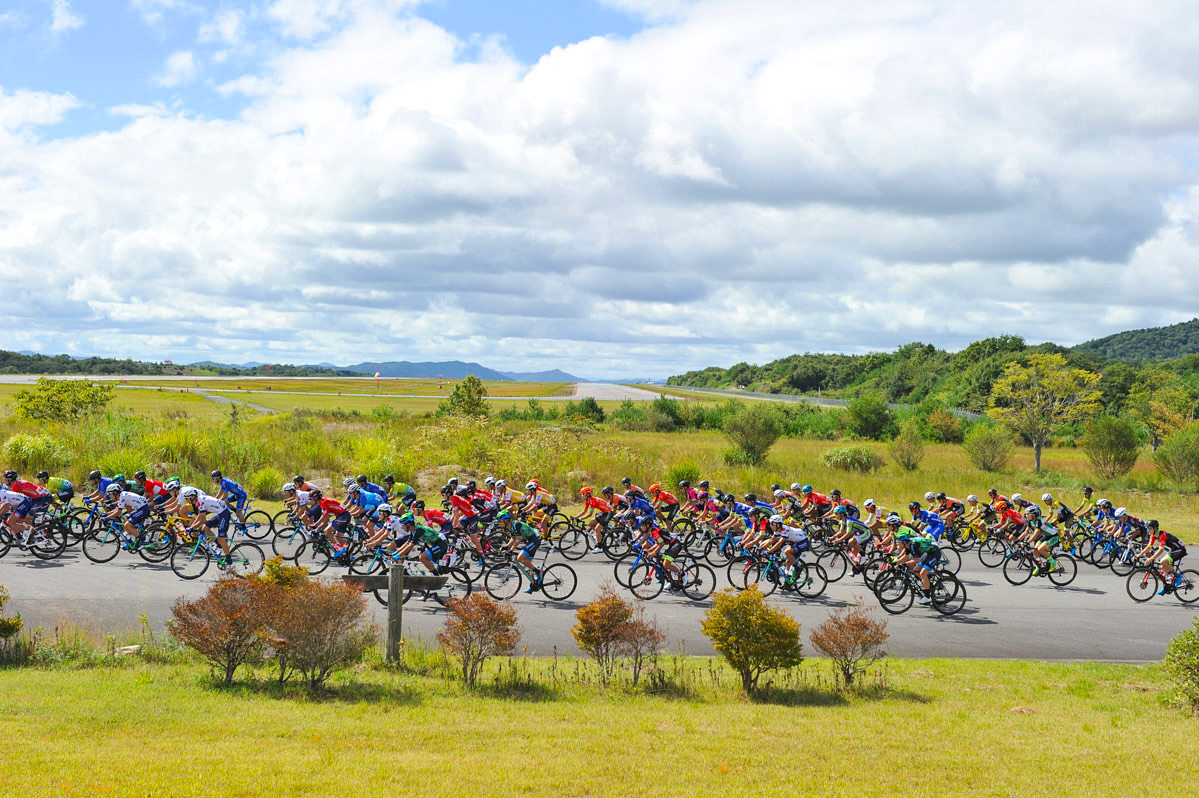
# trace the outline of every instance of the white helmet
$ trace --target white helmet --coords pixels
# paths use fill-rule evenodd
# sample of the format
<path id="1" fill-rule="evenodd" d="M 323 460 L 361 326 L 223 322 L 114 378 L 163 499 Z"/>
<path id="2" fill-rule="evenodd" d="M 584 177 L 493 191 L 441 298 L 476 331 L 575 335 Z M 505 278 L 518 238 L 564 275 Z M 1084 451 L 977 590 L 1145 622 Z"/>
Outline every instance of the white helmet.
<path id="1" fill-rule="evenodd" d="M 973 494 L 967 495 L 967 502 L 973 504 L 978 502 L 979 500 L 977 496 Z"/>
<path id="2" fill-rule="evenodd" d="M 530 482 L 526 484 L 525 489 L 528 493 L 536 490 L 538 486 L 535 482 Z"/>
<path id="3" fill-rule="evenodd" d="M 495 482 L 495 487 L 498 489 L 502 489 L 506 488 L 506 481 L 502 479 Z"/>
<path id="4" fill-rule="evenodd" d="M 1114 515 L 1115 518 L 1121 518 L 1125 516 L 1127 512 L 1125 507 L 1120 507 L 1115 510 Z"/>
<path id="5" fill-rule="evenodd" d="M 185 499 L 185 500 L 195 498 L 199 496 L 200 492 L 197 488 L 193 487 L 186 487 L 181 493 L 181 497 Z"/>
<path id="6" fill-rule="evenodd" d="M 489 487 L 493 486 L 497 483 L 494 478 L 489 476 L 484 479 L 484 484 Z"/>
<path id="7" fill-rule="evenodd" d="M 120 485 L 114 482 L 106 487 L 106 493 L 111 494 L 118 494 L 122 492 L 122 489 Z"/>
<path id="8" fill-rule="evenodd" d="M 1018 493 L 1014 493 L 1011 498 L 1012 502 L 1015 503 L 1019 502 L 1023 500 L 1022 494 Z"/>
<path id="9" fill-rule="evenodd" d="M 348 477 L 343 480 L 343 487 L 347 489 L 353 485 L 357 483 L 352 477 Z"/>
<path id="10" fill-rule="evenodd" d="M 786 495 L 782 488 L 774 491 L 773 495 L 777 498 L 782 498 Z"/>
<path id="11" fill-rule="evenodd" d="M 924 497 L 926 501 L 930 502 L 934 501 L 936 496 L 934 492 L 930 491 L 925 493 Z"/>
<path id="12" fill-rule="evenodd" d="M 383 503 L 376 508 L 376 513 L 390 514 L 393 512 L 393 508 L 391 504 Z"/>
<path id="13" fill-rule="evenodd" d="M 772 523 L 783 524 L 784 520 L 782 516 L 778 514 L 774 514 L 769 518 L 769 522 Z"/>
<path id="14" fill-rule="evenodd" d="M 283 484 L 281 488 L 281 492 L 286 493 L 292 493 L 296 492 L 297 488 L 293 482 L 288 482 Z"/>
<path id="15" fill-rule="evenodd" d="M 867 499 L 863 504 L 863 508 L 875 508 L 875 503 L 873 499 Z"/>
<path id="16" fill-rule="evenodd" d="M 1051 503 L 1053 501 L 1053 497 L 1051 493 L 1046 492 L 1042 496 L 1042 501 L 1047 503 Z"/>
<path id="17" fill-rule="evenodd" d="M 796 482 L 791 484 L 790 489 L 793 491 L 799 491 L 802 487 L 801 483 Z"/>

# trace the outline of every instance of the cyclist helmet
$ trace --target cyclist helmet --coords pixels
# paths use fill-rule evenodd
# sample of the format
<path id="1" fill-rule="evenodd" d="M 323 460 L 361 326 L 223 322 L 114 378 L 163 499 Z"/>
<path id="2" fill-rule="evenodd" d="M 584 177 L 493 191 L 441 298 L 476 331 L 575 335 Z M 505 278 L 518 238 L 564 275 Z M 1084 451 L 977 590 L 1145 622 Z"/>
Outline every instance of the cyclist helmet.
<path id="1" fill-rule="evenodd" d="M 356 476 L 356 480 L 360 485 L 364 485 L 368 480 L 366 474 L 360 474 Z"/>
<path id="2" fill-rule="evenodd" d="M 455 491 L 455 495 L 462 497 L 469 497 L 471 492 L 470 488 L 466 486 L 461 486 Z"/>
<path id="3" fill-rule="evenodd" d="M 1083 490 L 1084 495 L 1089 496 L 1093 493 L 1093 488 L 1090 486 L 1084 486 L 1082 490 Z"/>
<path id="4" fill-rule="evenodd" d="M 1048 503 L 1053 503 L 1053 497 L 1051 493 L 1046 492 L 1042 496 L 1042 501 Z"/>
<path id="5" fill-rule="evenodd" d="M 293 482 L 299 484 L 306 482 L 306 478 L 302 475 L 298 474 L 293 477 Z"/>
<path id="6" fill-rule="evenodd" d="M 385 503 L 379 505 L 376 509 L 376 513 L 385 514 L 390 515 L 393 511 L 392 505 Z"/>
<path id="7" fill-rule="evenodd" d="M 113 478 L 114 482 L 123 483 L 127 480 L 123 474 L 116 474 Z"/>
<path id="8" fill-rule="evenodd" d="M 215 480 L 222 478 L 222 472 L 218 469 L 214 470 L 210 473 L 210 477 Z"/>
<path id="9" fill-rule="evenodd" d="M 36 473 L 36 478 L 41 479 L 49 479 L 49 474 L 46 470 L 42 470 Z"/>
<path id="10" fill-rule="evenodd" d="M 656 494 L 662 491 L 660 484 L 656 483 L 652 483 L 648 490 L 652 494 Z"/>
<path id="11" fill-rule="evenodd" d="M 967 502 L 973 504 L 978 503 L 979 500 L 977 496 L 973 494 L 967 495 Z"/>
<path id="12" fill-rule="evenodd" d="M 134 472 L 133 476 L 135 480 L 145 480 L 147 477 L 146 472 L 142 470 L 139 470 Z"/>
<path id="13" fill-rule="evenodd" d="M 593 496 L 593 489 L 589 486 L 583 486 L 580 490 L 580 495 L 587 496 Z"/>
<path id="14" fill-rule="evenodd" d="M 1040 515 L 1040 510 L 1036 505 L 1031 505 L 1025 509 L 1025 514 L 1030 517 L 1036 517 Z"/>
<path id="15" fill-rule="evenodd" d="M 496 483 L 495 479 L 491 476 L 487 476 L 484 481 L 484 485 L 489 488 L 493 487 Z"/>
<path id="16" fill-rule="evenodd" d="M 347 495 L 350 495 L 361 492 L 360 486 L 353 482 L 351 485 L 347 487 Z"/>
<path id="17" fill-rule="evenodd" d="M 811 484 L 807 484 L 802 486 L 801 491 L 805 495 L 814 492 Z"/>
<path id="18" fill-rule="evenodd" d="M 88 479 L 91 481 L 97 481 L 101 479 L 103 474 L 98 470 L 93 470 L 89 472 Z"/>
<path id="19" fill-rule="evenodd" d="M 627 486 L 631 484 L 631 478 L 627 476 L 626 476 L 621 479 L 621 484 Z"/>
<path id="20" fill-rule="evenodd" d="M 1023 496 L 1019 493 L 1014 493 L 1011 498 L 1014 504 L 1023 501 Z"/>
<path id="21" fill-rule="evenodd" d="M 16 480 L 18 475 L 16 471 L 11 469 L 4 472 L 4 477 L 7 479 Z"/>
<path id="22" fill-rule="evenodd" d="M 936 498 L 936 494 L 931 491 L 927 491 L 924 495 L 925 500 L 931 503 Z"/>
<path id="23" fill-rule="evenodd" d="M 601 491 L 602 495 L 610 496 L 614 494 L 614 489 L 609 486 L 605 486 Z"/>
<path id="24" fill-rule="evenodd" d="M 445 484 L 440 490 L 441 495 L 448 496 L 452 494 L 455 488 L 450 484 Z"/>
<path id="25" fill-rule="evenodd" d="M 1112 503 L 1108 500 L 1102 498 L 1097 501 L 1097 505 L 1106 508 L 1112 507 Z"/>
<path id="26" fill-rule="evenodd" d="M 498 490 L 502 490 L 506 488 L 506 481 L 502 479 L 495 481 L 495 486 Z"/>
<path id="27" fill-rule="evenodd" d="M 987 495 L 991 497 L 994 497 L 998 495 L 998 493 L 997 489 L 993 488 L 987 490 Z"/>
<path id="28" fill-rule="evenodd" d="M 539 479 L 535 478 L 531 478 L 530 482 L 537 487 L 540 488 L 540 483 Z"/>
<path id="29" fill-rule="evenodd" d="M 1009 506 L 1007 502 L 1001 499 L 996 500 L 993 506 L 994 509 L 1001 512 L 1009 508 Z"/>
<path id="30" fill-rule="evenodd" d="M 774 498 L 782 499 L 786 495 L 784 491 L 780 488 L 773 491 Z"/>
<path id="31" fill-rule="evenodd" d="M 874 499 L 868 499 L 863 503 L 863 507 L 868 509 L 876 507 Z"/>
<path id="32" fill-rule="evenodd" d="M 511 519 L 511 513 L 507 510 L 501 510 L 496 516 L 496 521 L 506 521 Z"/>
<path id="33" fill-rule="evenodd" d="M 106 488 L 106 493 L 111 494 L 118 494 L 122 492 L 122 488 L 116 483 L 112 483 Z"/>
<path id="34" fill-rule="evenodd" d="M 1115 510 L 1114 515 L 1115 518 L 1122 518 L 1128 513 L 1125 507 L 1120 507 Z"/>
<path id="35" fill-rule="evenodd" d="M 343 488 L 349 489 L 356 484 L 355 479 L 348 477 L 343 480 Z"/>
<path id="36" fill-rule="evenodd" d="M 1155 530 L 1159 528 L 1159 523 L 1156 519 L 1147 521 L 1147 526 Z"/>
<path id="37" fill-rule="evenodd" d="M 412 503 L 412 507 L 419 511 L 423 511 L 426 506 L 424 500 L 416 500 Z"/>
<path id="38" fill-rule="evenodd" d="M 296 493 L 297 489 L 294 483 L 284 483 L 281 488 L 281 493 Z"/>
<path id="39" fill-rule="evenodd" d="M 917 501 L 913 501 L 908 505 L 908 509 L 912 511 L 919 511 L 921 508 L 921 504 Z"/>
<path id="40" fill-rule="evenodd" d="M 777 483 L 775 483 L 771 485 L 770 489 L 772 492 L 780 489 L 781 485 Z"/>
<path id="41" fill-rule="evenodd" d="M 530 481 L 526 484 L 525 489 L 528 492 L 532 492 L 536 490 L 538 486 L 535 482 Z"/>
<path id="42" fill-rule="evenodd" d="M 802 486 L 798 483 L 791 483 L 790 488 L 790 490 L 794 491 L 798 491 L 800 490 Z"/>
<path id="43" fill-rule="evenodd" d="M 413 513 L 406 513 L 400 516 L 399 520 L 402 525 L 415 524 L 415 519 Z"/>
<path id="44" fill-rule="evenodd" d="M 639 518 L 639 526 L 646 526 L 651 525 L 653 521 L 653 517 L 648 515 L 644 515 Z"/>
<path id="45" fill-rule="evenodd" d="M 707 479 L 699 481 L 699 488 L 706 490 L 710 488 L 710 483 Z"/>
<path id="46" fill-rule="evenodd" d="M 899 515 L 895 513 L 892 513 L 887 516 L 885 523 L 891 526 L 896 526 L 901 524 L 901 519 Z"/>
<path id="47" fill-rule="evenodd" d="M 936 499 L 939 501 L 945 501 L 947 498 L 947 494 L 944 492 L 938 492 L 936 495 Z"/>
<path id="48" fill-rule="evenodd" d="M 165 489 L 170 490 L 176 490 L 180 489 L 181 485 L 179 478 L 171 478 L 164 485 Z"/>
<path id="49" fill-rule="evenodd" d="M 627 500 L 631 501 L 637 497 L 636 491 L 629 489 L 623 494 L 626 499 Z"/>
<path id="50" fill-rule="evenodd" d="M 757 500 L 756 494 L 752 493 L 747 493 L 744 498 L 745 503 L 750 505 L 754 504 Z"/>
<path id="51" fill-rule="evenodd" d="M 456 486 L 457 485 L 459 481 L 457 477 L 453 476 L 448 479 L 448 484 Z"/>
<path id="52" fill-rule="evenodd" d="M 471 480 L 467 482 L 466 487 L 472 490 L 472 491 L 477 489 L 477 481 Z"/>
<path id="53" fill-rule="evenodd" d="M 193 499 L 198 497 L 200 492 L 197 488 L 189 487 L 184 489 L 181 495 L 182 499 L 188 500 Z M 109 485 L 110 489 L 113 486 Z"/>
<path id="54" fill-rule="evenodd" d="M 393 485 L 396 481 L 394 475 L 388 474 L 382 480 L 382 484 Z"/>
<path id="55" fill-rule="evenodd" d="M 318 501 L 322 499 L 323 495 L 322 491 L 318 488 L 314 488 L 310 493 L 309 497 L 311 501 Z"/>
<path id="56" fill-rule="evenodd" d="M 833 489 L 830 493 L 830 497 L 840 498 L 842 494 L 839 489 Z"/>
<path id="57" fill-rule="evenodd" d="M 684 490 L 690 488 L 690 482 L 687 480 L 682 480 L 678 482 L 677 487 Z"/>
<path id="58" fill-rule="evenodd" d="M 783 524 L 784 520 L 783 516 L 776 514 L 769 517 L 769 522 L 772 524 Z"/>
<path id="59" fill-rule="evenodd" d="M 847 513 L 847 509 L 844 505 L 839 505 L 834 508 L 834 514 L 839 515 L 844 515 Z"/>

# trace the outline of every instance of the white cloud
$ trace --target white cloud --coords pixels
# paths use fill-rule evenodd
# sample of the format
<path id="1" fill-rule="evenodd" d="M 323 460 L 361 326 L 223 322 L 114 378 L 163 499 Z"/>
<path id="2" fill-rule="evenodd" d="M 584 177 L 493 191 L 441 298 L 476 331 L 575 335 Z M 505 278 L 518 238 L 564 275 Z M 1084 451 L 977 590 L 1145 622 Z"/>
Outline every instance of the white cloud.
<path id="1" fill-rule="evenodd" d="M 153 80 L 154 85 L 162 87 L 171 88 L 189 83 L 195 79 L 197 71 L 197 66 L 194 54 L 190 51 L 177 51 L 169 56 L 166 60 L 162 70 Z"/>
<path id="2" fill-rule="evenodd" d="M 53 0 L 52 9 L 52 16 L 50 29 L 54 34 L 59 34 L 82 28 L 86 20 L 80 15 L 73 13 L 68 0 Z"/>
<path id="3" fill-rule="evenodd" d="M 155 25 L 161 22 L 165 15 L 169 12 L 197 13 L 201 8 L 189 0 L 130 0 L 129 4 L 131 8 L 137 12 L 147 24 Z"/>
<path id="4" fill-rule="evenodd" d="M 236 120 L 200 119 L 155 106 L 117 105 L 109 113 L 131 117 L 119 130 L 67 140 L 38 141 L 34 126 L 57 121 L 75 102 L 68 96 L 0 93 L 0 265 L 5 272 L 10 347 L 244 359 L 350 362 L 369 358 L 477 360 L 498 367 L 558 366 L 589 375 L 628 376 L 812 350 L 862 351 L 919 339 L 952 346 L 1001 331 L 1069 343 L 1116 330 L 1189 319 L 1199 295 L 1199 84 L 1189 3 L 1158 1 L 1151 11 L 1111 0 L 1080 21 L 1073 4 L 1048 0 L 991 6 L 925 0 L 807 4 L 750 0 L 688 4 L 632 39 L 596 38 L 556 49 L 529 67 L 494 47 L 474 55 L 450 34 L 384 0 L 279 0 L 266 9 L 295 43 L 219 90 L 246 103 Z M 163 69 L 170 86 L 196 79 L 196 58 L 181 51 Z M 117 269 L 138 294 L 108 296 L 91 276 Z M 229 41 L 211 17 L 213 41 Z"/>
<path id="5" fill-rule="evenodd" d="M 202 43 L 216 43 L 228 45 L 235 45 L 240 43 L 244 32 L 245 22 L 245 12 L 237 9 L 227 9 L 219 12 L 210 20 L 201 25 L 198 34 L 198 40 Z"/>

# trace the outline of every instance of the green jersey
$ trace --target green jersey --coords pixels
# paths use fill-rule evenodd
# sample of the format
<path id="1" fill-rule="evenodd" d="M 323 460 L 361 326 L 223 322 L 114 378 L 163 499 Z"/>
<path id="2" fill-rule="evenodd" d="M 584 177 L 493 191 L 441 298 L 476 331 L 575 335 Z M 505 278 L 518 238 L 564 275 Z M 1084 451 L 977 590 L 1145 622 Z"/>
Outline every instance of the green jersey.
<path id="1" fill-rule="evenodd" d="M 523 540 L 528 541 L 539 537 L 540 533 L 538 529 L 526 523 L 519 521 L 513 521 L 511 535 L 521 537 Z"/>
<path id="2" fill-rule="evenodd" d="M 434 545 L 445 539 L 440 531 L 418 524 L 417 524 L 413 537 L 414 541 L 424 545 Z"/>

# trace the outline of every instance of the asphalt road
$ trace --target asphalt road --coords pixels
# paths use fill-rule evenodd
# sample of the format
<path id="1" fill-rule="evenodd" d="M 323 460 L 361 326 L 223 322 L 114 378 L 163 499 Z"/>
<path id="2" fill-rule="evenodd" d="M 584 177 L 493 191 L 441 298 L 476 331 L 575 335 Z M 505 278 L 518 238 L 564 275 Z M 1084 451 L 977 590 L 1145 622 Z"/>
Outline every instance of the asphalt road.
<path id="1" fill-rule="evenodd" d="M 960 614 L 946 619 L 916 604 L 905 616 L 888 616 L 891 654 L 908 657 L 940 657 L 1021 658 L 1142 662 L 1160 660 L 1171 637 L 1189 625 L 1199 606 L 1185 606 L 1172 597 L 1160 597 L 1138 606 L 1125 594 L 1125 580 L 1083 564 L 1073 585 L 1057 589 L 1040 578 L 1018 588 L 1005 582 L 1000 571 L 983 568 L 972 553 L 965 555 L 961 575 L 969 591 L 969 603 Z M 175 598 L 200 596 L 216 576 L 215 569 L 196 582 L 179 581 L 167 566 L 152 565 L 124 553 L 111 563 L 96 566 L 72 548 L 55 561 L 43 562 L 15 550 L 0 561 L 0 581 L 13 595 L 7 613 L 20 612 L 30 628 L 41 625 L 49 632 L 64 622 L 100 632 L 137 628 L 141 612 L 158 628 L 166 621 Z M 519 611 L 524 642 L 535 655 L 576 651 L 570 632 L 575 612 L 613 572 L 606 560 L 590 555 L 583 561 L 571 564 L 579 574 L 579 588 L 572 598 L 559 604 L 521 593 L 513 600 Z M 665 593 L 646 605 L 670 635 L 670 650 L 699 654 L 713 653 L 700 631 L 700 620 L 709 603 L 696 604 Z M 847 576 L 818 599 L 805 601 L 789 597 L 771 598 L 810 630 L 832 610 L 863 596 L 869 605 L 876 606 L 873 596 Z M 405 635 L 433 639 L 446 612 L 436 604 L 413 601 L 404 607 Z M 370 598 L 370 606 L 381 626 L 385 620 L 386 610 Z"/>

